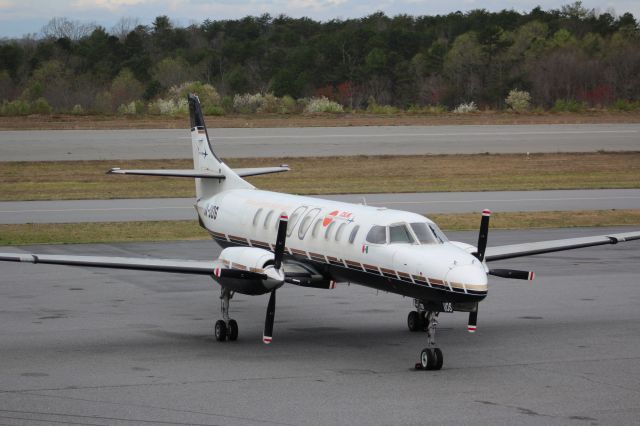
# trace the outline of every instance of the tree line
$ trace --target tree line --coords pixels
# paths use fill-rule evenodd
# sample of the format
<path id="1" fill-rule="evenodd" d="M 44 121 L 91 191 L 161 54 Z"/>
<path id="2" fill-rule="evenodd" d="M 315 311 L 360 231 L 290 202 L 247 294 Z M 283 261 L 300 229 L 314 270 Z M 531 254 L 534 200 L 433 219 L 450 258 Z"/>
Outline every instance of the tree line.
<path id="1" fill-rule="evenodd" d="M 141 25 L 134 19 L 123 19 L 111 29 L 54 17 L 42 30 L 42 36 L 0 40 L 0 98 L 6 111 L 10 102 L 18 111 L 21 106 L 33 112 L 114 112 L 126 105 L 139 105 L 141 111 L 154 102 L 180 92 L 185 82 L 198 82 L 215 91 L 216 113 L 233 111 L 234 97 L 247 94 L 268 94 L 276 99 L 303 99 L 326 97 L 349 109 L 362 109 L 375 104 L 399 108 L 453 107 L 471 101 L 483 108 L 503 109 L 509 92 L 515 89 L 530 94 L 531 105 L 547 109 L 561 102 L 597 107 L 637 105 L 640 98 L 640 29 L 633 14 L 596 13 L 577 2 L 552 10 L 534 9 L 527 13 L 508 10 L 493 13 L 482 9 L 434 16 L 386 15 L 380 12 L 362 18 L 319 22 L 308 18 L 262 15 L 233 20 L 209 20 L 186 27 L 175 26 L 167 16 L 158 16 L 151 25 Z"/>

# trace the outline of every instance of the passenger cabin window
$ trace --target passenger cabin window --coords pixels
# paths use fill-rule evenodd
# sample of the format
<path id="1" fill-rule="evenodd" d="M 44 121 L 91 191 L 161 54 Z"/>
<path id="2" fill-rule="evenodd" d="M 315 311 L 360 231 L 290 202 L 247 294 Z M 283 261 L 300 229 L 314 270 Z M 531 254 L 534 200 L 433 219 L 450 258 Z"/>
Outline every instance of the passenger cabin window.
<path id="1" fill-rule="evenodd" d="M 419 242 L 422 244 L 434 244 L 438 243 L 438 241 L 429 227 L 427 223 L 419 222 L 421 223 L 411 223 L 410 225 Z"/>
<path id="2" fill-rule="evenodd" d="M 340 241 L 343 232 L 347 225 L 347 223 L 341 223 L 336 232 L 335 239 L 336 241 Z"/>
<path id="3" fill-rule="evenodd" d="M 295 210 L 294 211 L 289 218 L 288 222 L 287 231 L 287 237 L 291 236 L 296 225 L 301 216 L 303 215 L 307 208 L 306 206 L 301 206 L 303 207 L 299 207 Z"/>
<path id="4" fill-rule="evenodd" d="M 405 225 L 394 225 L 389 227 L 389 231 L 390 243 L 407 243 L 411 244 L 415 242 L 409 231 Z"/>
<path id="5" fill-rule="evenodd" d="M 374 225 L 367 234 L 366 241 L 370 243 L 377 244 L 385 244 L 387 240 L 386 239 L 386 228 L 383 226 Z"/>
<path id="6" fill-rule="evenodd" d="M 259 208 L 255 214 L 254 216 L 253 223 L 254 228 L 259 222 L 260 217 L 263 210 L 262 208 Z"/>
<path id="7" fill-rule="evenodd" d="M 303 240 L 307 232 L 313 223 L 313 219 L 317 216 L 320 210 L 318 207 L 314 209 L 310 210 L 307 214 L 302 220 L 299 227 L 298 234 L 299 239 Z"/>
<path id="8" fill-rule="evenodd" d="M 360 226 L 358 225 L 356 225 L 351 232 L 349 238 L 349 243 L 353 244 L 359 230 Z"/>
<path id="9" fill-rule="evenodd" d="M 330 239 L 330 235 L 332 230 L 333 229 L 336 222 L 331 222 L 328 226 L 325 232 L 325 239 L 328 240 Z"/>
<path id="10" fill-rule="evenodd" d="M 264 229 L 267 229 L 270 221 L 273 215 L 274 211 L 272 210 L 270 210 L 267 214 L 264 221 Z"/>

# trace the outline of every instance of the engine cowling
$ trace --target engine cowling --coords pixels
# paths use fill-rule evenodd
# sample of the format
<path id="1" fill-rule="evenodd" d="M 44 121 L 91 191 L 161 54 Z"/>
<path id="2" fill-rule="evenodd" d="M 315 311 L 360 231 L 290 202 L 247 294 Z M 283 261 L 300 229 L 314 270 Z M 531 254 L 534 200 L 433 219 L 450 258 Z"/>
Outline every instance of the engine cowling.
<path id="1" fill-rule="evenodd" d="M 224 274 L 220 277 L 214 277 L 221 285 L 241 294 L 257 295 L 266 293 L 281 286 L 284 282 L 284 275 L 282 271 L 277 270 L 273 267 L 274 261 L 274 253 L 263 249 L 252 247 L 230 247 L 223 250 L 219 258 L 227 268 L 243 271 L 247 271 L 266 275 L 265 279 L 225 277 Z"/>

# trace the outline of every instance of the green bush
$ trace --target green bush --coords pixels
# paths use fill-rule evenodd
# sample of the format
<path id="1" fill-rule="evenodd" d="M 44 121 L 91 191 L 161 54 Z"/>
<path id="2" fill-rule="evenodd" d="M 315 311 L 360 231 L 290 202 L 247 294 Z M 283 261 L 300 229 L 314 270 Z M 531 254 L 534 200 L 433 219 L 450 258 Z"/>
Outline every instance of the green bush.
<path id="1" fill-rule="evenodd" d="M 323 96 L 324 97 L 310 99 L 304 110 L 307 113 L 343 113 L 344 111 L 342 105 L 330 100 Z"/>
<path id="2" fill-rule="evenodd" d="M 640 101 L 631 101 L 623 99 L 619 99 L 613 104 L 612 109 L 620 111 L 627 111 L 627 112 L 636 110 L 640 109 Z"/>
<path id="3" fill-rule="evenodd" d="M 71 114 L 76 115 L 83 115 L 85 112 L 84 108 L 79 104 L 75 104 L 72 109 L 71 112 Z"/>
<path id="4" fill-rule="evenodd" d="M 173 99 L 159 99 L 153 102 L 149 103 L 148 107 L 148 111 L 150 114 L 161 115 L 184 115 L 188 113 L 188 103 L 186 97 L 176 101 Z"/>
<path id="5" fill-rule="evenodd" d="M 199 81 L 192 81 L 183 83 L 177 86 L 174 86 L 169 89 L 168 97 L 177 102 L 181 99 L 186 99 L 188 94 L 194 94 L 198 96 L 204 112 L 204 109 L 208 107 L 221 107 L 221 100 L 220 96 L 216 90 L 212 85 L 203 83 Z"/>
<path id="6" fill-rule="evenodd" d="M 7 102 L 3 103 L 0 109 L 0 115 L 13 116 L 27 115 L 31 113 L 31 108 L 30 104 L 26 101 L 20 100 L 13 100 L 15 101 Z"/>
<path id="7" fill-rule="evenodd" d="M 41 97 L 37 99 L 32 103 L 31 108 L 31 113 L 38 114 L 50 114 L 53 110 L 53 109 L 49 104 L 46 99 L 45 99 Z"/>
<path id="8" fill-rule="evenodd" d="M 399 112 L 399 109 L 390 105 L 379 105 L 372 96 L 368 98 L 367 107 L 367 112 L 375 114 L 394 114 Z"/>
<path id="9" fill-rule="evenodd" d="M 225 109 L 221 106 L 211 105 L 207 105 L 209 106 L 203 106 L 202 110 L 204 115 L 215 116 L 221 116 L 225 115 Z"/>
<path id="10" fill-rule="evenodd" d="M 570 99 L 557 99 L 552 109 L 553 112 L 582 112 L 585 108 L 585 104 L 576 100 Z"/>
<path id="11" fill-rule="evenodd" d="M 261 93 L 256 94 L 252 94 L 246 93 L 247 94 L 240 95 L 236 94 L 233 99 L 233 108 L 235 112 L 246 114 L 256 113 L 263 103 L 263 97 Z"/>
<path id="12" fill-rule="evenodd" d="M 506 99 L 505 98 L 505 103 L 513 110 L 517 112 L 524 112 L 530 109 L 530 105 L 531 97 L 529 93 L 530 92 L 513 89 L 509 93 Z"/>
<path id="13" fill-rule="evenodd" d="M 414 105 L 410 105 L 406 112 L 413 114 L 440 114 L 447 113 L 448 111 L 447 107 L 442 105 L 430 105 L 424 106 Z"/>
<path id="14" fill-rule="evenodd" d="M 144 112 L 144 103 L 140 100 L 136 100 L 126 104 L 121 104 L 117 110 L 118 114 L 129 115 L 135 115 L 140 114 Z"/>
<path id="15" fill-rule="evenodd" d="M 278 111 L 282 114 L 286 114 L 295 113 L 297 110 L 297 104 L 296 100 L 292 97 L 288 95 L 286 95 L 281 98 L 280 107 L 280 111 Z"/>

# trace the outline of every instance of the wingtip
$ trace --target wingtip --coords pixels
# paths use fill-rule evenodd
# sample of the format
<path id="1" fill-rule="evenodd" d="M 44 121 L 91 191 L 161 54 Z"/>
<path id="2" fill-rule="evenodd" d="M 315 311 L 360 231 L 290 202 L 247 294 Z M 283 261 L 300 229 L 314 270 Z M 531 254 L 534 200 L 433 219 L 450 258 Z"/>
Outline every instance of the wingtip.
<path id="1" fill-rule="evenodd" d="M 272 342 L 272 337 L 267 336 L 263 336 L 263 343 L 268 345 L 269 344 Z"/>

